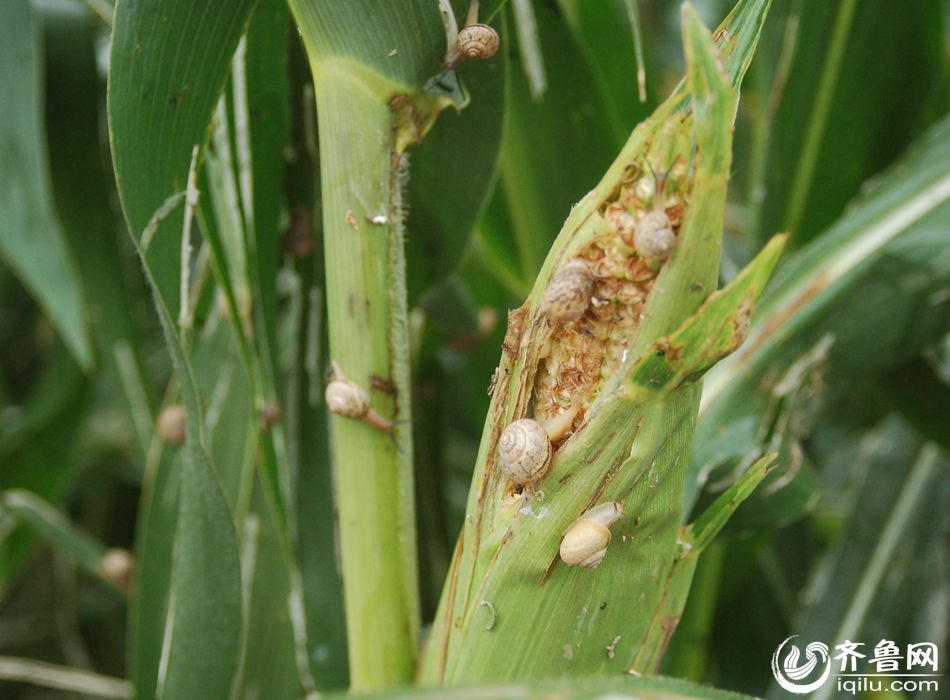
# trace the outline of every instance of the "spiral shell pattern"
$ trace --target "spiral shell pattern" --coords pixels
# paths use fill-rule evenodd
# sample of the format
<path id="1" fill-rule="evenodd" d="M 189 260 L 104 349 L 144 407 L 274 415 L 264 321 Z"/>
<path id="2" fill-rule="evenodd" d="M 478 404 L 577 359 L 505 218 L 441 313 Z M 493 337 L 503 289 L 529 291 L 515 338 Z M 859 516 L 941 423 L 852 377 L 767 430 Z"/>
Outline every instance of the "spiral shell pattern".
<path id="1" fill-rule="evenodd" d="M 531 419 L 520 419 L 507 426 L 500 436 L 498 450 L 500 467 L 505 476 L 514 483 L 520 485 L 532 483 L 542 477 L 550 465 L 552 453 L 551 442 L 544 428 L 537 422 Z"/>
<path id="2" fill-rule="evenodd" d="M 473 24 L 460 29 L 457 40 L 457 45 L 462 54 L 469 58 L 488 59 L 497 52 L 499 45 L 499 37 L 495 29 L 485 24 Z"/>
<path id="3" fill-rule="evenodd" d="M 576 320 L 584 314 L 590 304 L 594 289 L 593 272 L 583 259 L 575 258 L 553 276 L 543 294 L 539 309 L 541 313 L 556 322 Z"/>

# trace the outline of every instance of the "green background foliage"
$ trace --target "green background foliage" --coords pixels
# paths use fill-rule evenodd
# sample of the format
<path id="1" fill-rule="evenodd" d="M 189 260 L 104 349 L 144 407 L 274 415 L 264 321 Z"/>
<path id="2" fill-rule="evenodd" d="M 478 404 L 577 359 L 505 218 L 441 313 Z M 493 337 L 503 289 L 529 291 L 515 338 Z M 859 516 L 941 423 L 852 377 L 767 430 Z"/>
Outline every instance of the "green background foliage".
<path id="1" fill-rule="evenodd" d="M 610 167 L 634 129 L 676 90 L 686 71 L 679 4 L 655 0 L 482 0 L 480 16 L 502 34 L 496 57 L 444 70 L 445 32 L 437 0 L 336 3 L 307 0 L 5 0 L 0 18 L 0 696 L 28 698 L 68 666 L 62 685 L 75 694 L 152 697 L 288 697 L 411 681 L 417 629 L 432 625 L 462 527 L 508 313 L 529 298 L 565 219 Z M 762 293 L 746 343 L 707 374 L 683 484 L 681 536 L 704 554 L 675 560 L 657 616 L 685 608 L 660 670 L 669 677 L 777 699 L 768 658 L 782 639 L 934 641 L 950 654 L 949 560 L 950 270 L 950 8 L 943 1 L 773 0 L 739 95 L 718 286 Z M 398 410 L 389 393 L 392 328 L 362 344 L 335 331 L 350 317 L 339 280 L 360 273 L 381 296 L 393 286 L 390 228 L 405 238 L 405 393 L 412 396 L 412 420 L 397 425 L 396 440 L 328 417 L 322 397 L 332 351 L 373 386 L 374 407 Z M 562 674 L 532 657 L 534 638 L 560 629 L 556 622 L 507 631 L 500 617 L 496 631 L 469 630 L 485 648 L 457 661 L 458 680 L 511 682 Z M 613 678 L 483 688 L 478 692 L 595 694 L 633 690 L 646 697 L 731 697 L 674 680 Z M 394 105 L 409 94 L 415 118 L 406 182 L 386 179 Z M 352 569 L 339 546 L 369 524 L 399 545 Z M 373 639 L 392 605 L 405 606 L 407 623 L 392 634 L 404 647 L 367 651 L 353 625 Z M 662 330 L 687 345 L 723 329 L 691 309 Z M 185 447 L 165 443 L 154 430 L 160 412 L 171 403 L 187 408 Z M 684 370 L 653 358 L 628 377 L 632 391 Z M 117 549 L 134 555 L 131 593 L 106 565 Z M 716 27 L 733 7 L 727 0 L 704 0 L 695 7 L 706 26 Z M 369 616 L 358 623 L 344 597 L 358 576 Z M 384 228 L 366 219 L 401 189 L 401 206 Z M 577 571 L 559 593 L 582 605 L 588 572 Z M 340 465 L 340 454 L 385 455 L 385 479 L 360 459 Z M 607 640 L 593 639 L 588 673 L 608 665 Z M 767 242 L 783 231 L 789 238 L 773 279 L 760 289 L 781 244 Z M 646 100 L 639 100 L 635 34 L 642 42 Z M 362 100 L 356 114 L 346 92 L 328 89 L 342 82 Z M 365 258 L 341 258 L 340 251 L 357 241 Z M 514 605 L 536 590 L 498 593 Z M 740 33 L 739 56 L 750 58 L 750 34 Z M 349 200 L 358 234 L 337 209 Z M 722 353 L 689 357 L 703 368 Z M 524 605 L 550 613 L 553 598 Z M 461 22 L 469 3 L 449 2 Z"/>

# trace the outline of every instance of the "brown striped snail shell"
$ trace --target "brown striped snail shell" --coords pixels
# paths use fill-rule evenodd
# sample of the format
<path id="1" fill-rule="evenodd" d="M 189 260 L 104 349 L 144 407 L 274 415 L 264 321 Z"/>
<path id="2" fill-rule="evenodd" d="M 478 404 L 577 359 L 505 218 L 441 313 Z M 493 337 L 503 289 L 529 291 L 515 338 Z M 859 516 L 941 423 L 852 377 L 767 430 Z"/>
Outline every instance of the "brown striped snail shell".
<path id="1" fill-rule="evenodd" d="M 506 427 L 499 438 L 498 449 L 500 468 L 504 475 L 512 482 L 519 485 L 529 484 L 541 478 L 550 466 L 552 455 L 552 446 L 547 432 L 536 420 L 526 418 L 514 421 Z"/>
<path id="2" fill-rule="evenodd" d="M 457 39 L 457 46 L 459 51 L 468 58 L 487 59 L 494 55 L 499 47 L 499 36 L 495 29 L 485 24 L 477 23 L 466 26 L 459 31 Z"/>
<path id="3" fill-rule="evenodd" d="M 559 554 L 563 562 L 569 566 L 577 566 L 585 568 L 596 568 L 604 558 L 611 539 L 610 526 L 622 517 L 623 513 L 621 503 L 609 502 L 594 507 L 581 516 L 566 532 L 560 546 Z"/>
<path id="4" fill-rule="evenodd" d="M 634 246 L 638 254 L 644 259 L 655 261 L 664 260 L 670 256 L 674 249 L 676 242 L 676 236 L 672 229 L 670 221 L 666 214 L 661 211 L 653 211 L 644 215 L 638 223 L 634 237 Z"/>
<path id="5" fill-rule="evenodd" d="M 540 313 L 557 322 L 576 320 L 584 314 L 590 303 L 594 290 L 593 273 L 585 260 L 575 258 L 553 276 L 542 296 L 539 308 Z"/>

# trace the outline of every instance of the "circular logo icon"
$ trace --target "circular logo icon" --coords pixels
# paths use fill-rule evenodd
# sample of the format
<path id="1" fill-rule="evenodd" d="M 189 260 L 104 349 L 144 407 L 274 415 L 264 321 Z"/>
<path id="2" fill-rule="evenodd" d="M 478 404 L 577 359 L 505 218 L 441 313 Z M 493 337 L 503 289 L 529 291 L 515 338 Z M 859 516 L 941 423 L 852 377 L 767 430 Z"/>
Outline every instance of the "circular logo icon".
<path id="1" fill-rule="evenodd" d="M 822 686 L 827 680 L 831 670 L 828 645 L 821 642 L 812 642 L 805 647 L 805 662 L 800 663 L 801 654 L 797 646 L 791 644 L 783 662 L 779 662 L 783 649 L 789 641 L 798 635 L 792 635 L 782 642 L 773 654 L 771 665 L 773 674 L 776 680 L 783 689 L 796 694 L 806 694 L 812 692 Z M 821 675 L 813 681 L 809 681 L 814 675 L 820 664 L 822 668 Z"/>

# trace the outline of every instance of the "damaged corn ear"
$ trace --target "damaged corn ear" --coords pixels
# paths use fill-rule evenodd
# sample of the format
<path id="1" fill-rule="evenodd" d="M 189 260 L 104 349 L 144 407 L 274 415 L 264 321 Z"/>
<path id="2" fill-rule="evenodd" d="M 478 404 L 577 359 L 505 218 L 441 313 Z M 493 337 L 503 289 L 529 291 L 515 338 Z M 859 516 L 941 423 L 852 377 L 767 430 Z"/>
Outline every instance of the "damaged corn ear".
<path id="1" fill-rule="evenodd" d="M 675 247 L 689 201 L 691 185 L 688 169 L 690 146 L 689 123 L 678 122 L 665 126 L 649 141 L 645 150 L 626 163 L 621 177 L 597 211 L 605 225 L 564 267 L 553 275 L 541 296 L 538 312 L 556 324 L 551 333 L 548 352 L 538 370 L 534 384 L 535 414 L 541 421 L 562 413 L 575 400 L 581 404 L 573 426 L 576 430 L 608 380 L 618 372 L 637 333 L 656 280 Z M 655 175 L 656 171 L 666 173 L 662 178 Z"/>
<path id="2" fill-rule="evenodd" d="M 573 208 L 549 254 L 527 302 L 511 314 L 493 387 L 492 403 L 475 470 L 462 531 L 419 674 L 423 683 L 449 684 L 654 670 L 636 663 L 638 655 L 659 659 L 683 608 L 664 608 L 665 587 L 678 550 L 688 447 L 701 394 L 687 376 L 669 396 L 634 392 L 630 386 L 652 385 L 657 372 L 679 373 L 680 368 L 639 364 L 657 341 L 675 332 L 715 290 L 738 85 L 748 65 L 768 8 L 768 0 L 742 0 L 712 36 L 688 4 L 682 10 L 687 77 L 665 103 L 634 131 L 602 180 Z M 498 448 L 504 430 L 527 415 L 542 426 L 556 418 L 568 440 L 551 444 L 555 451 L 534 498 L 508 509 L 511 482 L 502 473 Z M 585 268 L 590 272 L 591 293 L 562 294 L 560 285 Z M 489 636 L 476 613 L 480 600 L 490 600 L 498 618 Z M 619 502 L 633 515 L 612 544 L 610 526 L 619 513 Z M 667 238 L 662 251 L 636 239 L 651 228 Z M 596 584 L 597 605 L 575 588 L 581 578 Z M 512 655 L 527 630 L 533 641 L 533 655 Z M 575 297 L 579 302 L 573 313 L 551 312 Z M 598 569 L 593 576 L 567 568 Z M 612 640 L 607 653 L 597 640 Z"/>

